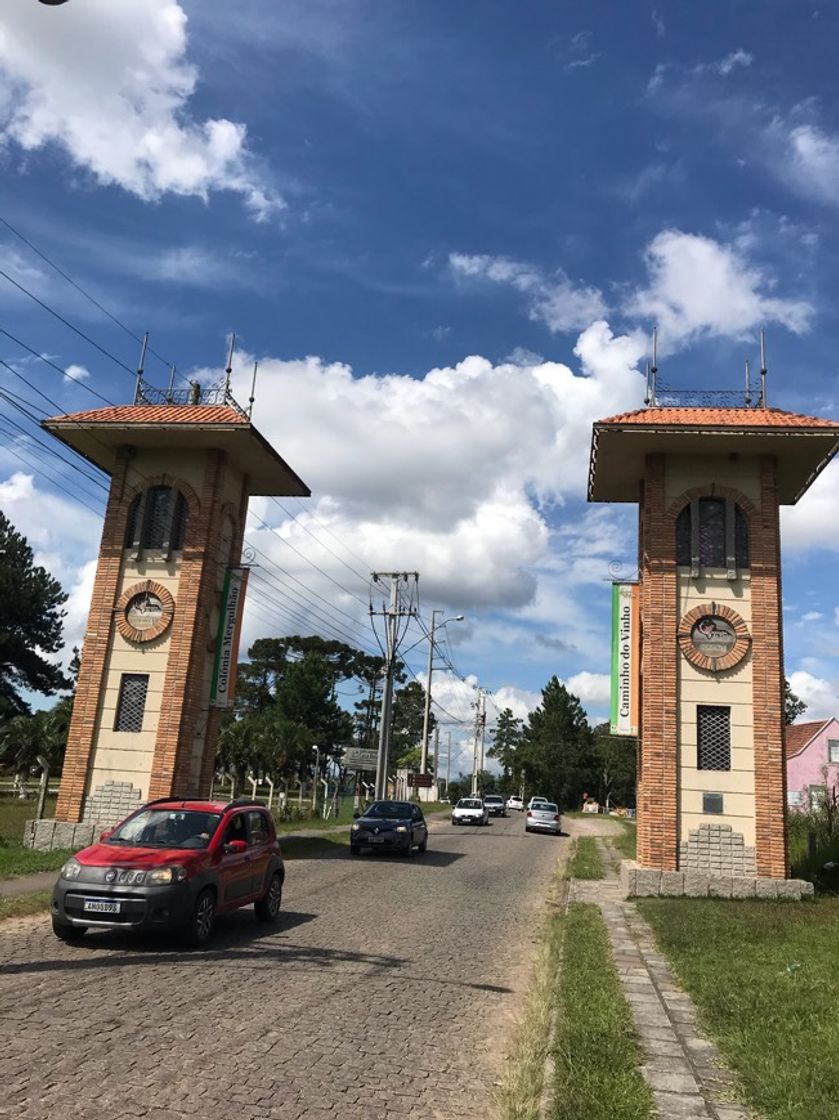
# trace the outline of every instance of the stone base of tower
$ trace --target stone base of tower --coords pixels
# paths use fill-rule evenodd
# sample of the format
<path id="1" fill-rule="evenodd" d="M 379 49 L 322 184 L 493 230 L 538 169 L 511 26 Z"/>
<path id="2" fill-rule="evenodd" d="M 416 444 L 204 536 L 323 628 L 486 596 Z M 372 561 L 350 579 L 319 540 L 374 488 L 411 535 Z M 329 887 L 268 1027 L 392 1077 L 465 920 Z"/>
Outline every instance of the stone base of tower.
<path id="1" fill-rule="evenodd" d="M 25 847 L 40 850 L 79 849 L 92 843 L 102 831 L 111 828 L 125 818 L 143 803 L 142 790 L 130 781 L 117 781 L 109 780 L 97 786 L 86 801 L 82 821 L 69 821 L 57 819 L 32 820 L 25 822 L 23 842 Z"/>
<path id="2" fill-rule="evenodd" d="M 814 898 L 814 888 L 812 883 L 804 880 L 767 878 L 749 875 L 719 874 L 695 870 L 658 870 L 641 867 L 636 861 L 622 861 L 620 868 L 620 886 L 624 897 L 680 897 L 736 899 L 780 899 L 794 901 Z"/>

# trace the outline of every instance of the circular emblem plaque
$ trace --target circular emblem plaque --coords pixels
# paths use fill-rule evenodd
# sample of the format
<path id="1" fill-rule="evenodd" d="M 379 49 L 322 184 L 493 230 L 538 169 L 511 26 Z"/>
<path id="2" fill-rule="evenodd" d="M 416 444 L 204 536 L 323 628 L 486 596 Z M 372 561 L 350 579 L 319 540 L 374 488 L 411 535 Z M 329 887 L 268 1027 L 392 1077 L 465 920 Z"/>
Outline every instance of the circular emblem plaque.
<path id="1" fill-rule="evenodd" d="M 752 641 L 747 626 L 741 617 L 729 607 L 714 602 L 695 607 L 684 616 L 678 628 L 678 640 L 683 656 L 697 668 L 718 672 L 732 668 L 740 662 L 749 650 Z"/>
<path id="2" fill-rule="evenodd" d="M 141 643 L 150 641 L 158 637 L 166 631 L 170 625 L 174 614 L 175 605 L 173 597 L 163 585 L 151 580 L 146 580 L 129 588 L 121 597 L 117 605 L 117 628 L 124 638 L 133 643 Z"/>

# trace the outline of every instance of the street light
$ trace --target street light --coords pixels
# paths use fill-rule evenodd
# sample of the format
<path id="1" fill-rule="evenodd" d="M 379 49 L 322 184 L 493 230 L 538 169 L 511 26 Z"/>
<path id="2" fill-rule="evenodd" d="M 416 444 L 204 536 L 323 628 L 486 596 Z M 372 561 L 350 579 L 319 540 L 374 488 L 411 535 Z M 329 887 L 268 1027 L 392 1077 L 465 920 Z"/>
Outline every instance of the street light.
<path id="1" fill-rule="evenodd" d="M 443 609 L 434 609 L 432 613 L 431 626 L 429 638 L 429 650 L 422 739 L 420 773 L 425 775 L 427 767 L 428 740 L 430 716 L 431 692 L 431 680 L 433 668 L 434 642 L 436 625 L 436 615 L 444 613 Z M 453 621 L 464 621 L 464 615 L 458 615 L 445 620 L 438 625 L 442 627 Z"/>
<path id="2" fill-rule="evenodd" d="M 319 774 L 319 756 L 320 754 L 318 745 L 313 745 L 312 748 L 316 755 L 314 776 L 313 783 L 312 808 L 313 814 L 316 814 L 317 806 L 317 785 Z"/>

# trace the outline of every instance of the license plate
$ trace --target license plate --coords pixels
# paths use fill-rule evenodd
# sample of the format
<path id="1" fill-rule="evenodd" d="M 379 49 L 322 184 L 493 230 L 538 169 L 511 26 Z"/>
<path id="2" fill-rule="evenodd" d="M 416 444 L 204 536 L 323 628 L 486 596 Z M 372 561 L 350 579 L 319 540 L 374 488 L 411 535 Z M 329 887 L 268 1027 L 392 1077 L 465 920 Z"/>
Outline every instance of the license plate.
<path id="1" fill-rule="evenodd" d="M 115 914 L 120 912 L 120 902 L 116 900 L 96 899 L 84 899 L 83 904 L 83 911 L 88 912 Z"/>
<path id="2" fill-rule="evenodd" d="M 373 837 L 369 840 L 373 844 L 381 844 L 385 842 L 385 837 Z"/>

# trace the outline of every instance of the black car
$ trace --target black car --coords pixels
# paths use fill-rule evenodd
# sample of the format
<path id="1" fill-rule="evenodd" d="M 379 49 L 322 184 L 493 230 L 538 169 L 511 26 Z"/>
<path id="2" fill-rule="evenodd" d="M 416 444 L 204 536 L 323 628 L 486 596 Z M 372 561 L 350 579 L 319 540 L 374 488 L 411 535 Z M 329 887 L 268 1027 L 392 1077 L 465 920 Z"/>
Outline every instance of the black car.
<path id="1" fill-rule="evenodd" d="M 486 795 L 483 799 L 484 805 L 490 815 L 506 817 L 507 816 L 505 799 L 501 796 L 497 795 Z"/>
<path id="2" fill-rule="evenodd" d="M 424 817 L 418 805 L 410 801 L 380 800 L 372 803 L 352 824 L 350 838 L 350 853 L 356 857 L 365 849 L 370 850 L 396 851 L 410 856 L 415 848 L 421 853 L 426 851 L 428 831 Z"/>

